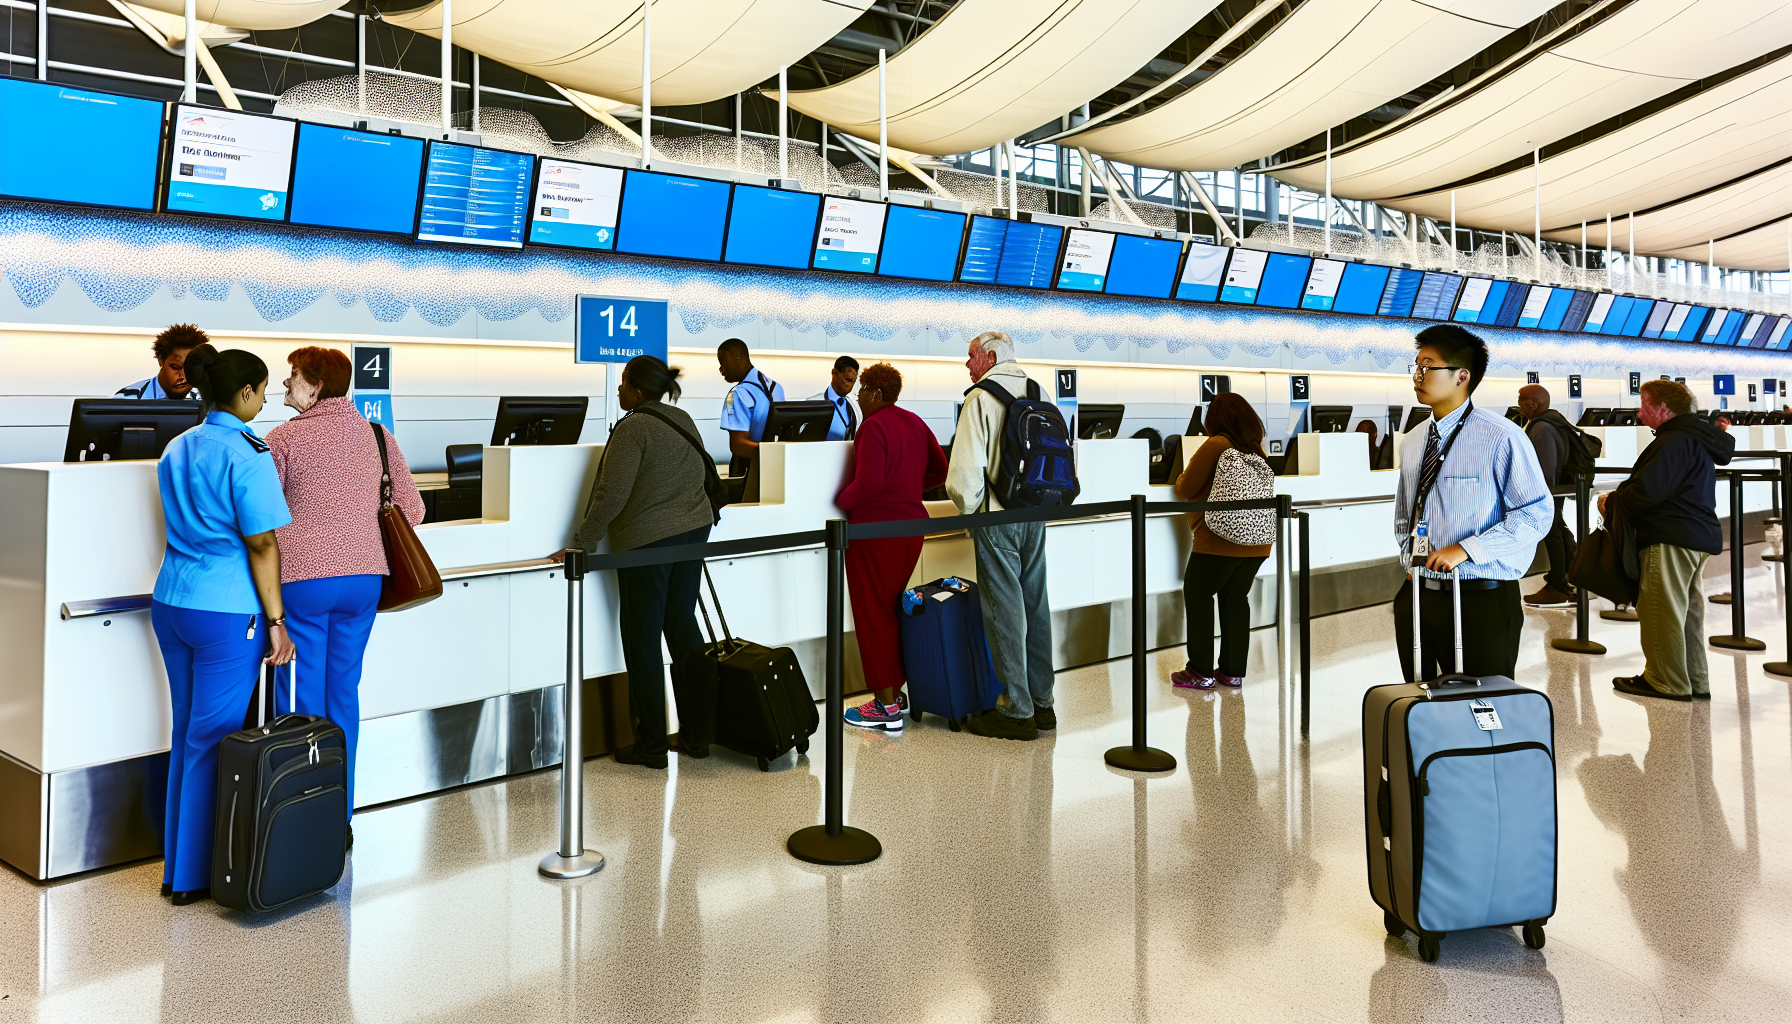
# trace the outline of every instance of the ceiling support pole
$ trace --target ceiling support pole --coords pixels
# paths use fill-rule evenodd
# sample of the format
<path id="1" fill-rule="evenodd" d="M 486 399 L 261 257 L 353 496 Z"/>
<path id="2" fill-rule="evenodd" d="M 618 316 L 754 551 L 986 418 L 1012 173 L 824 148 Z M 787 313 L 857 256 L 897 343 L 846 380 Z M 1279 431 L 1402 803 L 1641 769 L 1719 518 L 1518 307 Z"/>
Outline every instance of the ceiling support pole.
<path id="1" fill-rule="evenodd" d="M 445 138 L 452 131 L 453 125 L 452 121 L 453 101 L 452 95 L 453 79 L 452 56 L 453 47 L 452 38 L 452 0 L 443 0 L 441 18 L 440 62 L 441 66 L 441 126 Z"/>
<path id="2" fill-rule="evenodd" d="M 887 202 L 889 193 L 888 180 L 887 90 L 886 49 L 880 47 L 878 54 L 879 179 L 880 200 Z"/>
<path id="3" fill-rule="evenodd" d="M 641 98 L 641 160 L 643 169 L 651 168 L 652 158 L 651 126 L 652 110 L 651 88 L 652 76 L 651 52 L 652 48 L 652 0 L 644 0 L 643 7 L 642 81 Z"/>
<path id="4" fill-rule="evenodd" d="M 185 0 L 184 9 L 184 36 L 182 52 L 183 68 L 183 81 L 182 102 L 191 103 L 196 101 L 197 49 L 194 43 L 197 33 L 196 0 Z M 40 13 L 44 10 L 48 0 L 38 0 Z M 43 37 L 40 36 L 39 45 L 41 51 L 43 44 Z"/>

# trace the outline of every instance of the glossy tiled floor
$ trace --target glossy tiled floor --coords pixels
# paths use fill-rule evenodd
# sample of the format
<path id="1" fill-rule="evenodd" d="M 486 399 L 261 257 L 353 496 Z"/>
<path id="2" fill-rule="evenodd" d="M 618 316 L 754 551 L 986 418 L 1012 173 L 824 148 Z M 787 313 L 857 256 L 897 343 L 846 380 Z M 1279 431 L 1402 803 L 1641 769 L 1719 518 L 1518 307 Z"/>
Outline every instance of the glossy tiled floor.
<path id="1" fill-rule="evenodd" d="M 580 883 L 546 883 L 534 867 L 554 841 L 553 772 L 362 814 L 351 875 L 334 894 L 262 919 L 233 916 L 208 903 L 175 910 L 156 895 L 160 864 L 142 864 L 45 887 L 0 874 L 0 1021 L 365 1021 L 1448 1020 L 1524 1021 L 1783 1020 L 1791 998 L 1792 732 L 1787 681 L 1762 674 L 1761 662 L 1783 656 L 1779 575 L 1757 565 L 1747 575 L 1754 634 L 1770 641 L 1768 655 L 1712 654 L 1714 700 L 1689 706 L 1615 697 L 1609 677 L 1640 670 L 1632 624 L 1595 622 L 1594 635 L 1614 652 L 1598 660 L 1553 653 L 1545 641 L 1572 628 L 1568 612 L 1530 612 L 1519 674 L 1555 701 L 1561 814 L 1560 905 L 1544 952 L 1528 951 L 1509 930 L 1451 936 L 1438 965 L 1421 964 L 1409 942 L 1387 939 L 1365 889 L 1357 715 L 1361 690 L 1396 676 L 1386 605 L 1317 621 L 1312 745 L 1290 742 L 1291 707 L 1277 691 L 1274 632 L 1257 633 L 1251 682 L 1240 693 L 1182 696 L 1163 683 L 1179 652 L 1153 658 L 1149 724 L 1153 741 L 1179 759 L 1175 773 L 1144 781 L 1107 770 L 1101 753 L 1128 738 L 1128 662 L 1070 672 L 1059 677 L 1060 732 L 1033 744 L 982 740 L 930 724 L 898 737 L 847 735 L 847 816 L 885 842 L 884 858 L 863 867 L 817 870 L 786 855 L 783 838 L 820 815 L 822 770 L 818 758 L 765 774 L 725 754 L 659 774 L 602 761 L 588 763 L 590 842 L 610 857 L 608 869 Z"/>

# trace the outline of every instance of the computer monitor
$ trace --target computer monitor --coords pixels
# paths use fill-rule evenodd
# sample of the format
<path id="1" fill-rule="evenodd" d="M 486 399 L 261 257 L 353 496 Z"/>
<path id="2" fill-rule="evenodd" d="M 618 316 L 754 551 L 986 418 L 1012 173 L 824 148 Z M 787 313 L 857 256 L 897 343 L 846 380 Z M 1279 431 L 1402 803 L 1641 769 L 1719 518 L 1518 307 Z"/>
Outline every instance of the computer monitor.
<path id="1" fill-rule="evenodd" d="M 1636 410 L 1628 409 L 1617 409 L 1609 412 L 1606 418 L 1606 426 L 1639 426 Z"/>
<path id="2" fill-rule="evenodd" d="M 590 400 L 584 396 L 525 397 L 505 396 L 500 397 L 490 442 L 491 446 L 530 445 L 568 445 L 578 443 Z"/>
<path id="3" fill-rule="evenodd" d="M 1504 414 L 1507 419 L 1516 424 L 1522 425 L 1524 421 L 1522 410 L 1516 404 L 1508 407 Z"/>
<path id="4" fill-rule="evenodd" d="M 771 403 L 761 437 L 761 441 L 796 442 L 825 441 L 835 414 L 833 403 L 825 401 L 788 401 Z"/>
<path id="5" fill-rule="evenodd" d="M 1309 409 L 1311 430 L 1320 433 L 1341 433 L 1349 431 L 1350 427 L 1349 421 L 1353 410 L 1352 406 L 1331 406 L 1313 405 Z"/>
<path id="6" fill-rule="evenodd" d="M 1079 439 L 1118 438 L 1126 406 L 1118 404 L 1101 404 L 1087 403 L 1077 406 L 1077 431 Z"/>
<path id="7" fill-rule="evenodd" d="M 1414 407 L 1408 414 L 1402 433 L 1409 433 L 1417 426 L 1431 417 L 1431 411 L 1428 406 L 1420 405 Z"/>
<path id="8" fill-rule="evenodd" d="M 1187 428 L 1183 433 L 1187 436 L 1204 436 L 1205 432 L 1202 420 L 1202 406 L 1196 404 L 1193 408 L 1190 420 Z"/>
<path id="9" fill-rule="evenodd" d="M 1606 408 L 1598 408 L 1590 407 L 1583 410 L 1576 425 L 1581 427 L 1596 426 L 1606 426 L 1606 416 L 1613 410 Z"/>
<path id="10" fill-rule="evenodd" d="M 74 399 L 65 443 L 64 462 L 158 459 L 171 439 L 202 422 L 204 409 L 201 403 L 189 400 L 143 400 L 114 398 Z"/>

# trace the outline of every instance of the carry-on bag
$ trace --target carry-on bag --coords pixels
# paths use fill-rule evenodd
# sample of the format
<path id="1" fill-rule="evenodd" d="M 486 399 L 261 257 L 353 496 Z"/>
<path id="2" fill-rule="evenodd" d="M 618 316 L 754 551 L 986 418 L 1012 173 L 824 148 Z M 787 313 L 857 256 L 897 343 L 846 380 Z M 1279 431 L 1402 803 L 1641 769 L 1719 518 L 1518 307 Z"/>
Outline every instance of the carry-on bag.
<path id="1" fill-rule="evenodd" d="M 703 573 L 724 637 L 718 642 L 706 608 L 698 600 L 711 641 L 703 653 L 715 662 L 715 699 L 714 743 L 755 758 L 761 771 L 769 771 L 769 763 L 794 748 L 799 754 L 808 752 L 809 738 L 820 725 L 819 713 L 793 649 L 786 647 L 771 648 L 731 635 L 706 564 Z"/>
<path id="2" fill-rule="evenodd" d="M 1462 675 L 1460 577 L 1452 573 L 1455 672 L 1422 682 L 1419 595 L 1422 581 L 1412 572 L 1413 683 L 1370 687 L 1363 701 L 1366 838 L 1369 884 L 1390 936 L 1417 933 L 1421 959 L 1434 963 L 1446 934 L 1464 929 L 1520 925 L 1526 945 L 1542 949 L 1545 925 L 1556 905 L 1557 814 L 1553 749 L 1553 711 L 1548 697 L 1502 676 L 1475 677 Z"/>
<path id="3" fill-rule="evenodd" d="M 908 683 L 911 721 L 920 722 L 925 711 L 946 718 L 951 729 L 958 732 L 966 717 L 993 708 L 1001 691 L 983 624 L 978 587 L 974 582 L 949 576 L 905 591 L 901 596 L 900 636 L 903 667 Z"/>
<path id="4" fill-rule="evenodd" d="M 346 742 L 342 729 L 324 717 L 288 713 L 268 720 L 267 695 L 273 691 L 275 667 L 269 666 L 258 684 L 253 712 L 257 724 L 226 736 L 219 749 L 218 799 L 211 886 L 214 901 L 233 910 L 268 911 L 329 889 L 340 880 L 346 867 L 348 810 Z M 296 706 L 296 659 L 291 678 L 291 706 Z"/>

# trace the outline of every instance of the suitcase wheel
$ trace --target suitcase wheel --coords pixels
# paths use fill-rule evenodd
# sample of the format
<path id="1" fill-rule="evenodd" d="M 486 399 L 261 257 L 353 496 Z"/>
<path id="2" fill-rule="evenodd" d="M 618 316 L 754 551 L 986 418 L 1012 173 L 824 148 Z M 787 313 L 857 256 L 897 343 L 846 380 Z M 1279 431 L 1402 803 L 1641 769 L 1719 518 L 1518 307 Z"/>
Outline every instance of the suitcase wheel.
<path id="1" fill-rule="evenodd" d="M 948 721 L 950 731 L 957 732 L 961 731 L 961 722 L 957 719 L 949 718 Z"/>
<path id="2" fill-rule="evenodd" d="M 1523 925 L 1522 932 L 1525 945 L 1535 951 L 1544 948 L 1546 938 L 1543 924 L 1537 920 Z"/>
<path id="3" fill-rule="evenodd" d="M 806 755 L 810 746 L 809 739 L 806 737 L 797 741 L 795 748 L 800 755 Z"/>
<path id="4" fill-rule="evenodd" d="M 763 772 L 769 772 L 769 767 L 770 763 L 768 759 L 763 757 L 757 759 L 758 769 Z"/>
<path id="5" fill-rule="evenodd" d="M 1427 963 L 1434 963 L 1438 960 L 1440 953 L 1440 938 L 1436 936 L 1420 935 L 1418 950 L 1421 960 Z"/>
<path id="6" fill-rule="evenodd" d="M 910 717 L 912 723 L 920 723 L 923 717 L 923 713 L 916 709 L 911 708 Z"/>
<path id="7" fill-rule="evenodd" d="M 1404 924 L 1396 915 L 1384 911 L 1384 928 L 1389 936 L 1396 938 L 1402 938 L 1407 930 Z"/>

